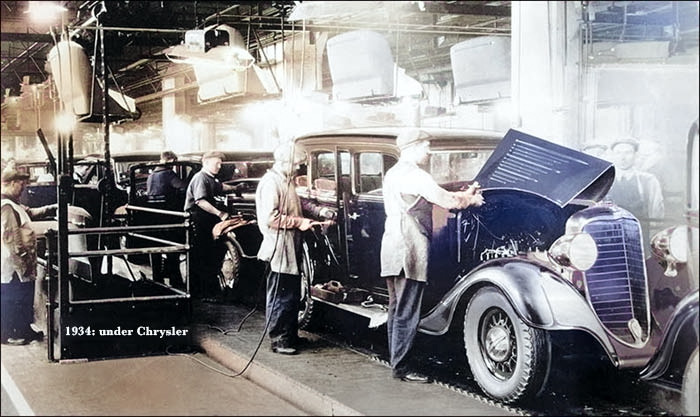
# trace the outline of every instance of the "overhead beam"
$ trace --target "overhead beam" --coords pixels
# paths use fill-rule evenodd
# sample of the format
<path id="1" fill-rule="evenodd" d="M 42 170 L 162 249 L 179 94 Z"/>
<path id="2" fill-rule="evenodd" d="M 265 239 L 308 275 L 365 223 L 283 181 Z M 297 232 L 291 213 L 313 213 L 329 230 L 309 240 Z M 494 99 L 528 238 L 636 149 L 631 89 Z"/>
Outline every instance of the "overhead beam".
<path id="1" fill-rule="evenodd" d="M 432 13 L 446 14 L 463 15 L 494 16 L 503 17 L 507 17 L 511 16 L 511 6 L 495 6 L 476 4 L 472 4 L 475 2 L 468 2 L 464 1 L 451 3 L 440 1 L 429 1 L 424 3 L 425 7 L 425 12 Z"/>
<path id="2" fill-rule="evenodd" d="M 32 33 L 2 33 L 0 36 L 0 42 L 21 42 L 44 43 L 53 43 L 54 39 L 50 34 Z"/>

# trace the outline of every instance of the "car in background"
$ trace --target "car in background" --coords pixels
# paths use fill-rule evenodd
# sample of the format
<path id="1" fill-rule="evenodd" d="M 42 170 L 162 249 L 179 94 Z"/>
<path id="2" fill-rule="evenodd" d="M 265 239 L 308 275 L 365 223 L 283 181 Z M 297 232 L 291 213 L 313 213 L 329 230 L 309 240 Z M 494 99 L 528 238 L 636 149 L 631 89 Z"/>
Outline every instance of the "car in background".
<path id="1" fill-rule="evenodd" d="M 128 173 L 129 167 L 137 163 L 150 162 L 157 162 L 160 157 L 160 152 L 140 152 L 119 153 L 111 155 L 111 168 L 113 177 L 110 181 L 107 177 L 108 167 L 102 154 L 92 154 L 74 157 L 72 165 L 73 191 L 70 202 L 73 205 L 85 208 L 91 215 L 95 224 L 105 225 L 113 221 L 118 221 L 115 211 L 119 207 L 127 203 L 129 183 Z"/>
<path id="2" fill-rule="evenodd" d="M 699 251 L 699 180 L 700 170 L 699 166 L 698 121 L 696 120 L 690 128 L 687 143 L 686 189 L 687 201 L 685 220 L 656 234 L 651 240 L 651 250 L 654 255 L 647 266 L 652 284 L 651 299 L 656 311 L 654 318 L 662 332 L 658 334 L 660 345 L 653 358 L 642 371 L 641 379 L 681 392 L 682 414 L 687 415 L 696 415 L 700 414 L 699 399 L 699 367 L 698 363 L 699 301 L 698 285 L 700 264 Z"/>
<path id="3" fill-rule="evenodd" d="M 15 167 L 19 171 L 30 175 L 27 184 L 20 197 L 20 203 L 30 207 L 39 207 L 44 205 L 56 203 L 56 192 L 55 171 L 48 160 L 20 160 L 15 162 Z"/>
<path id="4" fill-rule="evenodd" d="M 241 219 L 234 229 L 228 231 L 223 238 L 227 250 L 220 269 L 219 280 L 221 290 L 234 297 L 241 296 L 249 289 L 243 286 L 240 279 L 242 270 L 246 268 L 259 269 L 260 263 L 257 259 L 257 252 L 262 241 L 262 237 L 256 223 L 255 194 L 260 177 L 274 164 L 273 153 L 268 151 L 225 151 L 221 170 L 217 176 L 222 183 L 239 186 L 237 190 L 216 198 L 217 208 Z M 157 167 L 167 165 L 159 163 L 143 163 L 130 166 L 129 182 L 130 186 L 128 204 L 132 205 L 157 208 L 163 208 L 159 202 L 149 202 L 147 194 L 147 177 Z M 195 173 L 201 169 L 201 153 L 187 153 L 180 156 L 176 162 L 168 164 L 187 185 Z M 136 225 L 151 224 L 158 221 L 157 216 L 140 212 L 131 212 L 129 216 L 129 224 Z M 185 189 L 177 197 L 172 206 L 184 210 Z M 128 248 L 139 244 L 132 240 L 127 243 Z M 145 258 L 141 256 L 141 262 L 145 262 Z M 181 268 L 184 277 L 184 264 Z"/>
<path id="5" fill-rule="evenodd" d="M 566 343 L 573 332 L 586 344 L 603 351 L 613 365 L 621 369 L 642 369 L 658 347 L 655 327 L 639 221 L 631 213 L 604 199 L 616 175 L 612 163 L 515 130 L 505 133 L 431 128 L 422 128 L 430 143 L 430 159 L 425 168 L 446 190 L 464 190 L 474 179 L 481 183 L 485 205 L 461 210 L 447 210 L 434 206 L 429 276 L 423 299 L 419 332 L 435 336 L 456 332 L 463 340 L 467 362 L 475 381 L 488 396 L 508 404 L 536 396 L 545 385 L 552 362 L 553 343 L 561 349 L 585 350 L 579 343 Z M 394 141 L 403 128 L 372 128 L 331 131 L 297 137 L 294 144 L 307 154 L 307 173 L 295 181 L 300 199 L 337 211 L 336 225 L 317 227 L 304 233 L 300 327 L 309 329 L 318 318 L 318 305 L 346 310 L 375 327 L 386 323 L 388 298 L 385 280 L 380 277 L 380 251 L 385 219 L 382 191 L 384 175 L 400 156 Z"/>
<path id="6" fill-rule="evenodd" d="M 230 214 L 242 214 L 255 216 L 255 194 L 259 180 L 274 163 L 273 153 L 269 151 L 221 151 L 224 157 L 218 177 L 222 183 L 239 186 L 239 190 L 219 199 L 220 204 L 228 209 Z M 182 161 L 192 161 L 201 164 L 202 151 L 195 153 L 185 153 L 178 159 Z"/>

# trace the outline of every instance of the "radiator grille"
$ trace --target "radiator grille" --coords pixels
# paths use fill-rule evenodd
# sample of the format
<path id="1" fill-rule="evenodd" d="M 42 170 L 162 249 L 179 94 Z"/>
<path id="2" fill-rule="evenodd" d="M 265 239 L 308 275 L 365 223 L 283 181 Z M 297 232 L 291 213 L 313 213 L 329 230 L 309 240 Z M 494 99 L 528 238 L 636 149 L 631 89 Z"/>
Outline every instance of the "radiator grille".
<path id="1" fill-rule="evenodd" d="M 613 334 L 622 340 L 631 343 L 635 342 L 628 324 L 634 317 L 641 326 L 643 340 L 647 340 L 649 327 L 648 318 L 648 304 L 645 267 L 639 223 L 635 220 L 628 217 L 614 220 L 594 221 L 584 226 L 584 231 L 592 235 L 598 250 L 598 258 L 594 266 L 585 273 L 586 287 L 592 307 L 605 327 Z"/>

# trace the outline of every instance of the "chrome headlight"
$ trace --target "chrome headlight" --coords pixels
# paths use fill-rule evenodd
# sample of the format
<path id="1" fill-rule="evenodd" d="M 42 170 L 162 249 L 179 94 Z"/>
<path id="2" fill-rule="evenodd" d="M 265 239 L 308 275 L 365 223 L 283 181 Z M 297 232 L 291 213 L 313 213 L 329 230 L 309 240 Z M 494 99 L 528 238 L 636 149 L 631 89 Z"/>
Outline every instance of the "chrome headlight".
<path id="1" fill-rule="evenodd" d="M 564 267 L 573 268 L 580 271 L 584 271 L 590 269 L 596 262 L 598 255 L 597 247 L 593 238 L 587 233 L 577 233 L 562 236 L 553 243 L 548 251 L 549 258 L 554 262 Z"/>
<path id="2" fill-rule="evenodd" d="M 676 263 L 687 263 L 688 247 L 688 228 L 685 226 L 675 226 L 663 230 L 654 235 L 651 241 L 651 249 L 655 256 L 667 263 L 666 268 L 665 275 L 670 276 L 677 276 Z"/>

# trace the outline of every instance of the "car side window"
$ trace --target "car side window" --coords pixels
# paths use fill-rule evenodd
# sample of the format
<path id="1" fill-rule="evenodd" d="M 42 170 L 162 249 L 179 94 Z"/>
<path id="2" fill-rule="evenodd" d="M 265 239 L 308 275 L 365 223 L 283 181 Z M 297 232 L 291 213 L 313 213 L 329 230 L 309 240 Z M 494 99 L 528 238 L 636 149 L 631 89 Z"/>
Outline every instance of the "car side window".
<path id="1" fill-rule="evenodd" d="M 378 194 L 382 187 L 384 175 L 388 169 L 396 163 L 396 158 L 392 156 L 376 152 L 366 152 L 358 155 L 358 174 L 356 186 L 359 194 Z"/>
<path id="2" fill-rule="evenodd" d="M 312 163 L 313 170 L 311 178 L 314 189 L 322 193 L 335 194 L 339 187 L 336 181 L 336 155 L 332 152 L 319 152 L 314 155 Z M 340 188 L 343 190 L 350 190 L 350 154 L 346 151 L 340 151 L 341 168 L 340 177 Z"/>

